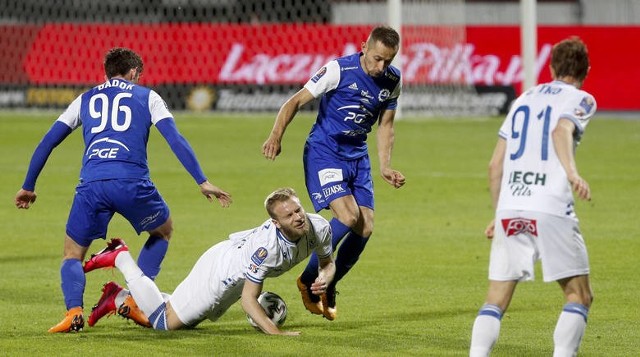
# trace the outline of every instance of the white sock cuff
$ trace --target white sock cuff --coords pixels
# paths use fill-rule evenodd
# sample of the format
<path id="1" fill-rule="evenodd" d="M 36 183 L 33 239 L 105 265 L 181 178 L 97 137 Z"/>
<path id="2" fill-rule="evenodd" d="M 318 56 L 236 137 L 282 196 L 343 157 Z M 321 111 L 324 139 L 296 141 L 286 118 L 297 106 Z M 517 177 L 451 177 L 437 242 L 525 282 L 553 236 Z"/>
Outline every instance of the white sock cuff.
<path id="1" fill-rule="evenodd" d="M 563 307 L 563 312 L 578 314 L 582 316 L 586 322 L 587 320 L 589 309 L 585 306 L 581 304 L 577 303 L 566 303 Z"/>
<path id="2" fill-rule="evenodd" d="M 503 313 L 502 309 L 498 306 L 493 304 L 484 304 L 480 309 L 478 313 L 478 315 L 483 315 L 495 317 L 496 319 L 501 320 Z"/>

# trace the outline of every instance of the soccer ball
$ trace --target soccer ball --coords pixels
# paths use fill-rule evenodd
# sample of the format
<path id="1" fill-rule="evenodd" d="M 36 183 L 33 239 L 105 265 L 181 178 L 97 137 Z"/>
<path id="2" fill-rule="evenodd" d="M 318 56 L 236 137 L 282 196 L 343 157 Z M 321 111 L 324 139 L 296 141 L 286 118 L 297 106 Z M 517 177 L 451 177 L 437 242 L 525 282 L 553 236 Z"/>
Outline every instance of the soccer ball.
<path id="1" fill-rule="evenodd" d="M 284 300 L 278 295 L 272 292 L 265 291 L 260 294 L 258 298 L 258 302 L 264 310 L 266 314 L 272 321 L 275 325 L 279 327 L 283 325 L 286 319 L 287 315 L 287 306 Z M 259 329 L 258 325 L 254 322 L 252 318 L 247 314 L 247 320 L 254 328 Z"/>

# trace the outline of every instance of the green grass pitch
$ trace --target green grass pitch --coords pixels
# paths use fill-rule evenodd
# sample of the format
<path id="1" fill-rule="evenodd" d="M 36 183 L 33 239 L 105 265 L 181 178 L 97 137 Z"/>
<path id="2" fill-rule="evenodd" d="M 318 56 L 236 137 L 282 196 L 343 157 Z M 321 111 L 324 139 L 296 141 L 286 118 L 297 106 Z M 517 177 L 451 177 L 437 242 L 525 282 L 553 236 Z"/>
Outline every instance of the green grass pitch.
<path id="1" fill-rule="evenodd" d="M 305 312 L 294 282 L 303 265 L 279 278 L 267 280 L 264 289 L 279 293 L 290 306 L 285 329 L 303 331 L 300 337 L 264 336 L 249 326 L 238 303 L 216 323 L 205 321 L 193 330 L 161 332 L 141 328 L 116 316 L 103 319 L 94 327 L 74 334 L 48 334 L 46 330 L 62 318 L 64 311 L 59 274 L 66 218 L 78 176 L 82 149 L 81 133 L 74 133 L 54 151 L 37 184 L 38 202 L 28 212 L 14 208 L 13 198 L 22 183 L 32 151 L 59 112 L 1 112 L 0 117 L 0 175 L 2 236 L 0 244 L 0 355 L 117 355 L 207 355 L 333 355 L 466 356 L 472 324 L 486 292 L 489 243 L 481 234 L 493 214 L 487 187 L 487 164 L 496 140 L 501 118 L 405 120 L 397 121 L 393 165 L 407 176 L 407 185 L 397 191 L 379 179 L 374 134 L 370 140 L 376 188 L 376 216 L 374 234 L 357 267 L 339 284 L 338 317 L 333 323 Z M 184 278 L 200 254 L 230 233 L 258 225 L 267 217 L 261 205 L 265 196 L 279 186 L 292 186 L 298 191 L 306 209 L 312 209 L 304 187 L 301 158 L 304 140 L 314 117 L 302 113 L 287 130 L 281 155 L 274 163 L 262 158 L 261 147 L 271 128 L 274 115 L 191 115 L 176 113 L 179 129 L 192 145 L 210 181 L 232 193 L 235 202 L 228 210 L 207 202 L 154 128 L 149 141 L 149 162 L 153 180 L 171 207 L 175 226 L 173 240 L 156 283 L 168 293 Z M 638 273 L 640 250 L 640 160 L 640 121 L 597 116 L 590 124 L 576 155 L 581 173 L 591 184 L 593 200 L 576 204 L 590 255 L 595 298 L 580 356 L 637 356 L 640 350 L 640 278 Z M 563 303 L 558 285 L 542 283 L 539 269 L 536 282 L 520 284 L 504 322 L 493 356 L 548 356 L 552 354 L 552 332 Z M 99 297 L 102 284 L 110 280 L 125 283 L 118 272 L 113 270 L 88 273 L 84 307 L 87 313 Z M 109 236 L 124 237 L 135 257 L 146 237 L 136 235 L 126 221 L 117 216 L 110 225 Z M 96 240 L 89 252 L 100 250 L 104 243 Z"/>

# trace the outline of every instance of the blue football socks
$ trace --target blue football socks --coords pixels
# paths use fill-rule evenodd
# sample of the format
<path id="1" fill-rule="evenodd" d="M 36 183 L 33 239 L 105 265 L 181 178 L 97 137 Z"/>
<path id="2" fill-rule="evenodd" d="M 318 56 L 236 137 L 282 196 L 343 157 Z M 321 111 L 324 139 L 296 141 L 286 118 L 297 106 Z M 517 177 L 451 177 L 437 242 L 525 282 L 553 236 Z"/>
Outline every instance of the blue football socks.
<path id="1" fill-rule="evenodd" d="M 86 280 L 81 261 L 77 259 L 67 259 L 62 262 L 60 271 L 61 275 L 61 286 L 64 297 L 67 310 L 78 306 L 83 307 L 83 295 L 85 288 Z"/>
<path id="2" fill-rule="evenodd" d="M 330 225 L 332 229 L 332 246 L 334 251 L 342 239 L 351 231 L 350 227 L 345 225 L 337 219 L 333 218 L 330 222 Z M 314 251 L 311 256 L 307 265 L 301 276 L 301 281 L 307 285 L 311 285 L 315 280 L 318 275 L 318 261 L 317 256 Z"/>
<path id="3" fill-rule="evenodd" d="M 145 275 L 151 279 L 154 280 L 159 273 L 161 268 L 161 264 L 167 252 L 169 242 L 161 237 L 150 236 L 141 250 L 137 262 L 138 265 Z"/>
<path id="4" fill-rule="evenodd" d="M 364 249 L 369 239 L 360 236 L 352 232 L 351 234 L 344 239 L 338 250 L 335 261 L 336 267 L 336 272 L 332 284 L 334 285 L 343 278 L 356 263 Z"/>

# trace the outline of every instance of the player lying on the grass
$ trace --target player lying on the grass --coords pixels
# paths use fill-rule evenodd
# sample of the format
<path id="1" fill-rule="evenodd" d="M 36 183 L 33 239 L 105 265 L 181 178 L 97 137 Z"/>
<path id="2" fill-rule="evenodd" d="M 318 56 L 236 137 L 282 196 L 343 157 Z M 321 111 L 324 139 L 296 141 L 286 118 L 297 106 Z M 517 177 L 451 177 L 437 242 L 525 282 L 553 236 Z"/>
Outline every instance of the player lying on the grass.
<path id="1" fill-rule="evenodd" d="M 216 320 L 233 304 L 240 299 L 243 309 L 258 325 L 262 331 L 268 334 L 299 335 L 294 331 L 282 331 L 268 318 L 258 301 L 265 278 L 279 276 L 304 260 L 314 251 L 319 258 L 320 264 L 317 277 L 311 288 L 313 294 L 322 295 L 335 274 L 335 266 L 332 254 L 330 225 L 322 216 L 305 212 L 294 190 L 290 188 L 281 188 L 271 193 L 265 200 L 265 208 L 271 218 L 255 228 L 231 234 L 228 239 L 213 246 L 200 257 L 187 277 L 182 281 L 171 295 L 162 294 L 153 281 L 144 275 L 131 256 L 125 243 L 119 239 L 113 239 L 107 248 L 91 257 L 84 265 L 85 272 L 115 266 L 123 273 L 129 292 L 112 282 L 106 284 L 101 297 L 91 314 L 90 320 L 94 325 L 101 317 L 114 312 L 127 294 L 131 294 L 142 312 L 130 311 L 126 316 L 141 324 L 161 330 L 171 330 L 197 325 L 205 319 Z"/>

